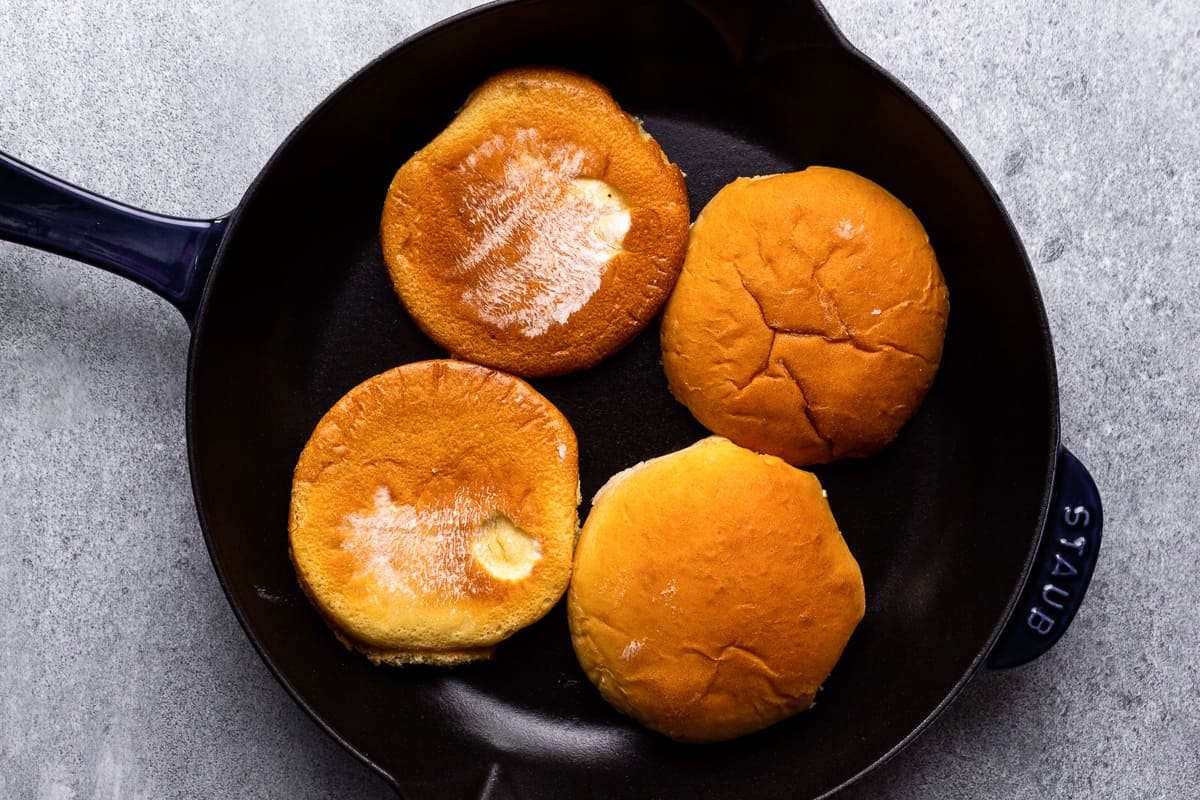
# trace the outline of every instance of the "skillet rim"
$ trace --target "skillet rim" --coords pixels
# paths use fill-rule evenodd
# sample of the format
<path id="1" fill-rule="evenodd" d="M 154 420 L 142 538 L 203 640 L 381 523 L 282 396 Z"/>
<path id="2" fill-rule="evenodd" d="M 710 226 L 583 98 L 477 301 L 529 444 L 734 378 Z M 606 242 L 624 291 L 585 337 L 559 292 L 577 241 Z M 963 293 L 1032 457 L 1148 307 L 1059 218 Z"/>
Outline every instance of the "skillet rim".
<path id="1" fill-rule="evenodd" d="M 983 646 L 959 679 L 942 699 L 919 724 L 881 756 L 861 771 L 813 800 L 821 800 L 832 797 L 890 761 L 922 735 L 952 704 L 981 670 L 1000 637 L 1012 620 L 1013 613 L 1029 580 L 1046 529 L 1053 489 L 1057 479 L 1058 454 L 1061 448 L 1061 418 L 1057 367 L 1049 320 L 1038 281 L 1022 240 L 1007 209 L 993 185 L 975 159 L 945 122 L 905 84 L 855 46 L 835 23 L 820 0 L 796 0 L 802 3 L 809 3 L 827 27 L 833 40 L 831 46 L 839 48 L 895 89 L 943 135 L 971 172 L 991 203 L 998 212 L 1008 237 L 1013 243 L 1029 289 L 1042 346 L 1043 364 L 1048 379 L 1047 392 L 1049 423 L 1049 439 L 1041 501 L 1029 548 L 1017 581 L 1001 616 L 988 635 Z"/>
<path id="2" fill-rule="evenodd" d="M 810 6 L 828 33 L 828 39 L 805 46 L 839 49 L 897 92 L 935 127 L 961 158 L 998 213 L 1007 236 L 1014 244 L 1033 306 L 1046 375 L 1048 436 L 1042 496 L 1027 552 L 1002 613 L 966 669 L 932 710 L 898 742 L 860 771 L 813 799 L 829 798 L 881 767 L 918 739 L 959 696 L 981 669 L 1010 620 L 1031 572 L 1046 527 L 1061 441 L 1059 390 L 1053 341 L 1040 287 L 1022 241 L 1003 202 L 982 169 L 951 129 L 908 87 L 849 41 L 819 0 L 793 0 Z M 403 795 L 401 780 L 350 743 L 312 708 L 264 647 L 235 596 L 218 556 L 215 543 L 201 500 L 194 425 L 197 352 L 203 347 L 206 314 L 213 286 L 221 270 L 228 244 L 241 228 L 243 211 L 295 140 L 340 95 L 383 62 L 407 48 L 471 18 L 502 12 L 509 7 L 542 2 L 546 0 L 491 0 L 442 19 L 401 40 L 353 72 L 325 96 L 284 137 L 242 195 L 236 207 L 226 217 L 228 223 L 206 278 L 193 318 L 187 361 L 185 430 L 193 500 L 208 553 L 223 592 L 241 628 L 270 672 L 295 703 L 334 741 L 381 777 L 392 789 Z M 681 4 L 696 7 L 694 0 L 678 0 Z"/>

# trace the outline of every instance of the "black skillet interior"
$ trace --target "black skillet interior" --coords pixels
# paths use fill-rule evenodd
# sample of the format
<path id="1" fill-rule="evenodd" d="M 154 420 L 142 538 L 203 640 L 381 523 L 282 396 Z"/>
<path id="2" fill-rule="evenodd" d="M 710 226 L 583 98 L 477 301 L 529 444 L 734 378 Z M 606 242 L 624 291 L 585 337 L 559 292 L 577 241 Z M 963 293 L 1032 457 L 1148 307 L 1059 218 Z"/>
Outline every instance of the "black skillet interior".
<path id="1" fill-rule="evenodd" d="M 335 736 L 414 795 L 478 796 L 486 780 L 524 797 L 817 796 L 844 783 L 905 742 L 973 674 L 1007 612 L 1036 536 L 1057 434 L 1055 378 L 1040 300 L 1017 240 L 991 192 L 942 129 L 886 77 L 809 17 L 772 32 L 779 47 L 755 51 L 732 23 L 719 29 L 690 3 L 617 1 L 589 4 L 533 0 L 485 8 L 416 38 L 371 65 L 323 104 L 286 143 L 249 192 L 225 244 L 198 320 L 190 372 L 189 435 L 197 501 L 216 566 L 247 631 L 284 684 Z M 376 668 L 336 642 L 299 592 L 285 549 L 291 468 L 316 421 L 351 385 L 399 363 L 444 355 L 413 326 L 394 296 L 382 265 L 377 229 L 383 195 L 395 169 L 445 125 L 474 85 L 499 68 L 528 63 L 567 65 L 600 79 L 686 172 L 693 214 L 731 178 L 827 164 L 852 169 L 880 182 L 913 208 L 926 225 L 951 288 L 952 314 L 944 361 L 933 392 L 898 441 L 874 458 L 818 468 L 843 531 L 864 572 L 869 610 L 814 709 L 764 732 L 722 745 L 682 747 L 643 730 L 606 707 L 572 656 L 562 606 L 500 647 L 493 661 L 452 670 Z M 618 354 L 584 373 L 534 383 L 567 414 L 579 434 L 584 502 L 614 471 L 689 444 L 706 434 L 670 396 L 661 373 L 656 327 Z"/>

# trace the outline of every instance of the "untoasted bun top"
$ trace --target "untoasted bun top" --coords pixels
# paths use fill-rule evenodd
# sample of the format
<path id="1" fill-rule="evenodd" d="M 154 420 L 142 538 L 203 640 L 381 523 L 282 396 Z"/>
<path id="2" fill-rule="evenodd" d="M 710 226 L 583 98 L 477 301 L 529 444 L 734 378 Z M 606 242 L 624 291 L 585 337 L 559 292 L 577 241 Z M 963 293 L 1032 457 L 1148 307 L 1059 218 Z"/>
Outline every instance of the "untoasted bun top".
<path id="1" fill-rule="evenodd" d="M 325 618 L 346 643 L 384 662 L 453 663 L 487 655 L 500 640 L 542 616 L 566 590 L 577 523 L 578 487 L 577 447 L 572 428 L 554 406 L 520 379 L 477 365 L 445 360 L 408 364 L 373 377 L 351 390 L 321 419 L 301 455 L 295 471 L 290 516 L 290 551 L 301 584 Z"/>
<path id="2" fill-rule="evenodd" d="M 381 224 L 383 254 L 398 294 L 417 324 L 432 338 L 458 357 L 525 375 L 559 374 L 594 364 L 626 343 L 655 315 L 675 282 L 686 245 L 689 214 L 682 174 L 635 120 L 622 111 L 603 86 L 584 76 L 564 70 L 524 68 L 497 74 L 475 90 L 447 128 L 399 169 L 388 192 Z"/>
<path id="3" fill-rule="evenodd" d="M 681 276 L 665 310 L 662 331 L 663 362 L 672 392 L 708 428 L 754 450 L 778 455 L 797 465 L 872 454 L 892 440 L 917 409 L 932 383 L 940 361 L 949 307 L 947 288 L 925 231 L 913 213 L 883 188 L 853 172 L 812 166 L 801 172 L 735 181 L 720 190 L 696 219 Z"/>
<path id="4" fill-rule="evenodd" d="M 698 742 L 723 740 L 754 731 L 809 707 L 865 611 L 862 576 L 838 529 L 817 478 L 774 457 L 756 454 L 715 436 L 686 449 L 644 463 L 616 475 L 598 492 L 577 546 L 568 609 L 573 643 L 581 664 L 609 703 L 648 726 L 678 740 Z"/>

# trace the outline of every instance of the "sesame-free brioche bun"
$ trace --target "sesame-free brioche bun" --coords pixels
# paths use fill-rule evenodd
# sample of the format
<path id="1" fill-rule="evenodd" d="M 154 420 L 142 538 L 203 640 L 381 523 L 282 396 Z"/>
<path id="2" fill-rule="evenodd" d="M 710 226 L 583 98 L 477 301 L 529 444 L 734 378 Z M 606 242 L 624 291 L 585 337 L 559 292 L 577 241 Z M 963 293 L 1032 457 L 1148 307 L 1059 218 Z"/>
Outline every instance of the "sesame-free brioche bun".
<path id="1" fill-rule="evenodd" d="M 519 68 L 493 76 L 475 90 L 449 126 L 398 170 L 388 192 L 380 225 L 383 255 L 399 298 L 422 330 L 454 356 L 526 376 L 559 375 L 595 364 L 625 344 L 655 316 L 675 283 L 686 246 L 690 213 L 682 174 L 635 119 L 623 112 L 603 86 L 584 75 L 557 69 Z"/>
<path id="2" fill-rule="evenodd" d="M 912 212 L 883 188 L 851 171 L 812 166 L 801 172 L 736 180 L 720 190 L 699 215 L 694 225 L 682 274 L 665 308 L 661 334 L 664 368 L 672 392 L 707 428 L 755 451 L 775 454 L 798 466 L 872 454 L 891 441 L 915 413 L 931 385 L 940 362 L 949 308 L 947 288 L 924 228 Z"/>
<path id="3" fill-rule="evenodd" d="M 817 691 L 835 665 L 866 608 L 860 568 L 844 542 L 817 478 L 774 457 L 757 454 L 712 436 L 688 448 L 643 463 L 616 475 L 597 493 L 576 550 L 574 571 L 568 595 L 569 622 L 576 655 L 589 677 L 612 706 L 673 739 L 691 742 L 720 741 L 756 731 L 810 707 Z"/>
<path id="4" fill-rule="evenodd" d="M 560 598 L 568 583 L 577 524 L 578 488 L 577 443 L 569 423 L 553 405 L 519 378 L 476 365 L 446 359 L 408 364 L 377 375 L 353 388 L 321 419 L 302 452 L 294 474 L 289 523 L 290 553 L 301 587 L 341 641 L 377 662 L 451 664 L 488 657 L 498 642 L 543 616 Z"/>

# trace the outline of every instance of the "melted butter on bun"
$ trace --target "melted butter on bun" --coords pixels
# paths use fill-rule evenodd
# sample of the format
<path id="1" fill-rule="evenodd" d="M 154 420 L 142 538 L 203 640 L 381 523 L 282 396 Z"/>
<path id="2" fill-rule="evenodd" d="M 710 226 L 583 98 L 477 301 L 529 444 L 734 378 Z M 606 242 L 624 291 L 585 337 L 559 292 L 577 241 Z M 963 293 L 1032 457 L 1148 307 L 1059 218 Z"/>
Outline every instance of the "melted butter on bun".
<path id="1" fill-rule="evenodd" d="M 566 590 L 578 520 L 578 450 L 572 429 L 556 408 L 519 378 L 476 365 L 446 360 L 409 364 L 375 376 L 350 391 L 321 419 L 301 454 L 294 476 L 289 531 L 290 552 L 300 585 L 342 642 L 382 662 L 451 664 L 487 656 L 501 640 L 543 616 Z"/>
<path id="2" fill-rule="evenodd" d="M 526 376 L 558 375 L 591 366 L 626 344 L 654 318 L 678 277 L 688 237 L 689 207 L 682 173 L 638 122 L 621 109 L 605 87 L 584 75 L 560 69 L 528 67 L 505 71 L 486 80 L 469 97 L 453 121 L 397 170 L 385 199 L 380 225 L 382 253 L 393 285 L 412 318 L 428 336 L 456 357 Z"/>
<path id="3" fill-rule="evenodd" d="M 631 223 L 629 208 L 617 189 L 601 180 L 579 177 L 587 154 L 575 144 L 545 141 L 535 128 L 520 128 L 510 138 L 497 133 L 473 151 L 458 167 L 466 186 L 460 209 L 469 229 L 465 246 L 455 259 L 452 277 L 466 285 L 460 300 L 477 311 L 481 319 L 501 329 L 513 328 L 528 338 L 543 334 L 554 324 L 564 325 L 598 290 L 607 265 L 620 250 Z"/>
<path id="4" fill-rule="evenodd" d="M 541 549 L 536 538 L 521 529 L 510 519 L 502 513 L 495 513 L 485 518 L 475 530 L 471 543 L 471 551 L 475 561 L 493 577 L 506 581 L 519 581 L 528 576 L 536 563 L 541 557 Z"/>

